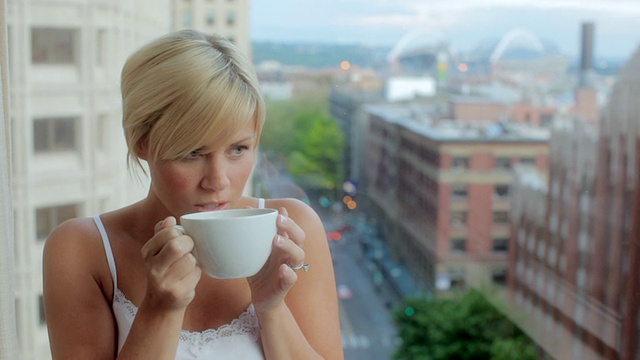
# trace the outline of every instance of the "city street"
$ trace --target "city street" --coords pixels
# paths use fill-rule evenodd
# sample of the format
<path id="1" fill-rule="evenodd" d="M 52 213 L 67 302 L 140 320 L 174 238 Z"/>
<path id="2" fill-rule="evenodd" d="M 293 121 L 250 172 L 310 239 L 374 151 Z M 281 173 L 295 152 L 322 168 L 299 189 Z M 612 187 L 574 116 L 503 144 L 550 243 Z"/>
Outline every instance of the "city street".
<path id="1" fill-rule="evenodd" d="M 350 232 L 346 232 L 341 240 L 335 241 L 329 241 L 335 265 L 335 274 L 339 292 L 340 318 L 342 337 L 346 360 L 391 360 L 397 342 L 396 337 L 396 332 L 391 314 L 386 304 L 390 303 L 388 289 L 382 289 L 377 292 L 372 279 L 372 274 L 368 271 L 356 240 Z M 328 231 L 336 224 L 327 224 Z"/>

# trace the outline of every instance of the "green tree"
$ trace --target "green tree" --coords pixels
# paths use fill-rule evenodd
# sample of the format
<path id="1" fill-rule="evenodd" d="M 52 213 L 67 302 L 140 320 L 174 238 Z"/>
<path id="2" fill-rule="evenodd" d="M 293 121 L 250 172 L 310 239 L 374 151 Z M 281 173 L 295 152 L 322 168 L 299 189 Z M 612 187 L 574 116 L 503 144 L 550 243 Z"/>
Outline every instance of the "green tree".
<path id="1" fill-rule="evenodd" d="M 515 359 L 530 360 L 536 360 L 538 357 L 536 349 L 526 337 L 517 337 L 516 338 L 500 339 L 495 339 L 492 345 L 491 352 L 491 360 L 511 360 Z"/>
<path id="2" fill-rule="evenodd" d="M 334 191 L 342 179 L 342 162 L 344 147 L 344 136 L 338 125 L 326 112 L 327 102 L 320 97 L 311 97 L 288 101 L 268 102 L 267 121 L 264 128 L 261 143 L 262 148 L 272 161 L 286 161 L 288 171 L 303 188 L 324 191 Z"/>
<path id="3" fill-rule="evenodd" d="M 344 146 L 344 137 L 339 127 L 333 119 L 325 115 L 315 112 L 302 112 L 295 120 L 295 129 L 294 144 L 295 150 L 291 155 L 304 161 L 292 161 L 291 156 L 288 169 L 294 177 L 309 186 L 317 189 L 334 190 L 342 179 L 341 163 Z"/>
<path id="4" fill-rule="evenodd" d="M 466 359 L 493 359 L 494 354 L 513 359 L 535 359 L 535 349 L 523 332 L 514 325 L 477 291 L 473 290 L 449 299 L 407 299 L 403 307 L 395 310 L 394 317 L 398 325 L 401 344 L 395 354 L 395 359 L 445 360 Z M 524 357 L 520 346 L 530 345 L 534 357 Z M 495 343 L 502 339 L 516 339 L 516 343 Z"/>

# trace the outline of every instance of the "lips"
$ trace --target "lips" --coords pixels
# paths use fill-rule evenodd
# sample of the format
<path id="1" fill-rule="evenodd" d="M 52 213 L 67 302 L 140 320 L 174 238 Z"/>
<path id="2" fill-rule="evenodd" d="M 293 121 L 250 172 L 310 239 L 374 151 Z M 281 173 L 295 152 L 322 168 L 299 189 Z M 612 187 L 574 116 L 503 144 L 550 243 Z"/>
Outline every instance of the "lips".
<path id="1" fill-rule="evenodd" d="M 225 209 L 229 207 L 229 203 L 227 202 L 223 202 L 219 203 L 207 202 L 209 203 L 204 203 L 196 204 L 195 207 L 197 212 L 214 211 L 221 210 Z"/>

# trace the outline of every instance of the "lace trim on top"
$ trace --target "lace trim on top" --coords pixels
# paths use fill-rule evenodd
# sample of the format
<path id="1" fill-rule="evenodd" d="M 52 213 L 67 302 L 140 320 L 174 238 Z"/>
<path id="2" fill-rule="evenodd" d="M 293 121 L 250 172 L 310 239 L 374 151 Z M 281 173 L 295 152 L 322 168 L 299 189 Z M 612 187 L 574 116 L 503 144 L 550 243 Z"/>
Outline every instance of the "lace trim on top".
<path id="1" fill-rule="evenodd" d="M 252 303 L 248 309 L 230 323 L 223 325 L 216 329 L 210 329 L 200 332 L 194 332 L 186 330 L 182 330 L 178 341 L 186 343 L 190 350 L 200 349 L 212 346 L 214 343 L 234 339 L 238 336 L 248 337 L 250 340 L 255 341 L 259 338 L 260 333 L 258 320 Z M 120 289 L 116 288 L 114 302 L 118 302 L 124 305 L 131 318 L 135 317 L 138 309 L 132 302 L 127 299 Z"/>

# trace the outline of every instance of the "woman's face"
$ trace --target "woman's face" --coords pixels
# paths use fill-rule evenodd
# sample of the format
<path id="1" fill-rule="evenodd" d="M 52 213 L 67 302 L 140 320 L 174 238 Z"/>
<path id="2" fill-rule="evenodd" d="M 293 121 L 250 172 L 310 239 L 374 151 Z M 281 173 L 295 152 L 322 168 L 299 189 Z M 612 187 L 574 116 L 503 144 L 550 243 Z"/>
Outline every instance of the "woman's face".
<path id="1" fill-rule="evenodd" d="M 251 121 L 235 135 L 218 142 L 207 143 L 176 160 L 164 160 L 148 159 L 151 181 L 151 196 L 155 196 L 171 214 L 177 217 L 187 213 L 227 209 L 237 207 L 253 167 L 256 157 L 256 140 L 255 121 Z"/>

